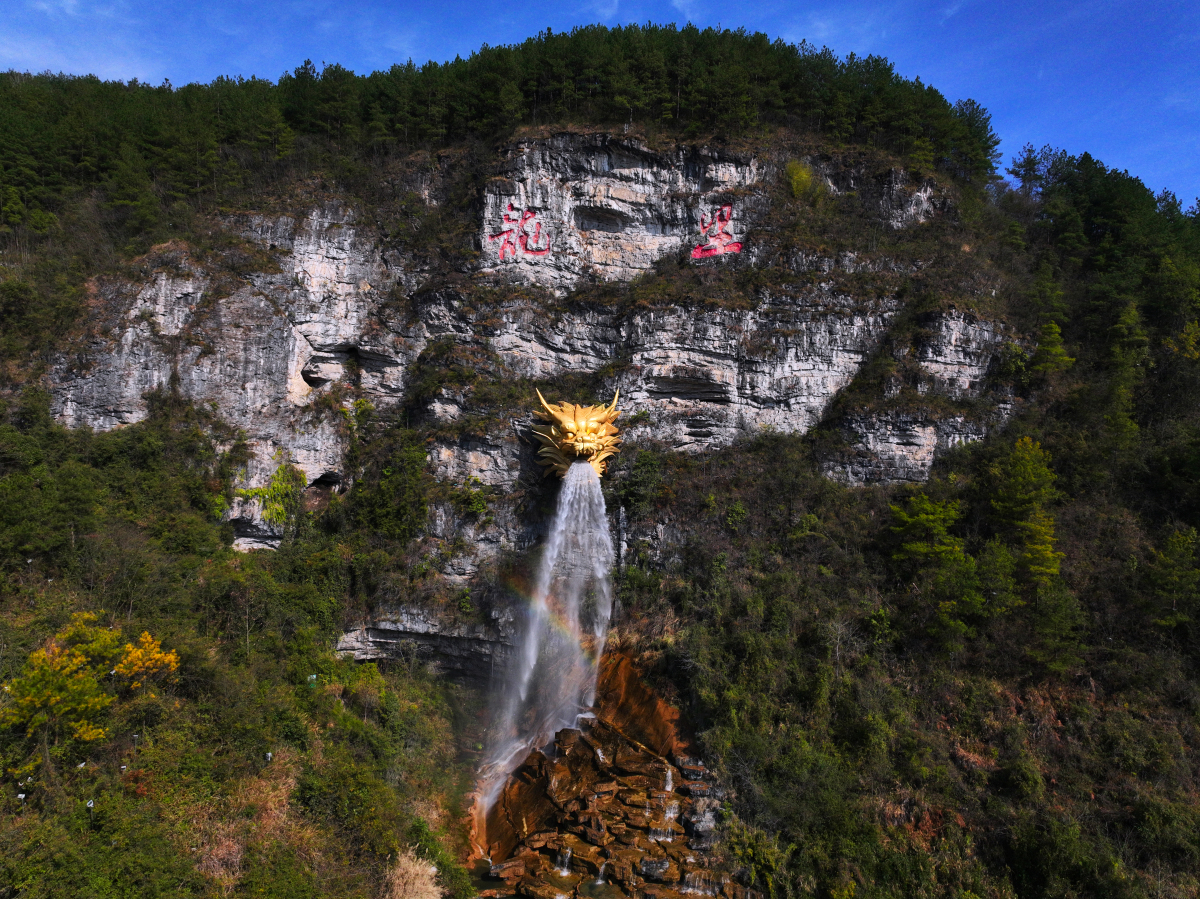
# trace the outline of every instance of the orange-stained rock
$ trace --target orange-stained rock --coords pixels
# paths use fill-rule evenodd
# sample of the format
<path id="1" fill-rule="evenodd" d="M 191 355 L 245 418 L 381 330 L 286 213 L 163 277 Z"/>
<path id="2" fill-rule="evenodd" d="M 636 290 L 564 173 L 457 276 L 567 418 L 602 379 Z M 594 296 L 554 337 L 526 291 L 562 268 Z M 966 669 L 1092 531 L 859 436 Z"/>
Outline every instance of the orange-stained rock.
<path id="1" fill-rule="evenodd" d="M 666 702 L 645 684 L 628 657 L 618 653 L 609 653 L 604 656 L 601 663 L 597 695 L 599 709 L 598 718 L 660 756 L 669 757 L 676 755 L 691 756 L 696 754 L 693 742 L 683 723 L 681 712 Z"/>
<path id="2" fill-rule="evenodd" d="M 639 892 L 642 899 L 684 899 L 684 895 L 672 888 L 655 884 L 646 884 L 641 888 Z"/>
<path id="3" fill-rule="evenodd" d="M 567 805 L 578 801 L 583 793 L 592 792 L 591 786 L 599 781 L 600 775 L 591 752 L 573 750 L 568 756 L 555 759 L 548 764 L 546 788 L 549 799 L 565 811 Z M 584 804 L 579 802 L 579 808 Z"/>
<path id="4" fill-rule="evenodd" d="M 557 840 L 559 834 L 554 830 L 548 830 L 533 835 L 525 840 L 525 845 L 532 849 L 540 849 Z"/>
<path id="5" fill-rule="evenodd" d="M 563 890 L 558 886 L 542 881 L 534 879 L 528 879 L 521 882 L 517 893 L 530 899 L 560 899 L 565 895 L 569 896 L 572 890 Z"/>
<path id="6" fill-rule="evenodd" d="M 562 837 L 563 845 L 572 850 L 571 867 L 586 876 L 596 876 L 606 859 L 603 853 L 595 846 L 573 834 L 566 834 Z"/>
<path id="7" fill-rule="evenodd" d="M 536 833 L 549 829 L 555 821 L 555 808 L 547 796 L 546 758 L 540 752 L 534 751 L 509 779 L 499 799 L 489 813 L 486 822 L 489 855 L 495 864 L 508 859 L 523 840 Z"/>
<path id="8" fill-rule="evenodd" d="M 492 877 L 507 880 L 523 878 L 526 872 L 524 859 L 514 858 L 491 866 L 490 873 Z"/>
<path id="9" fill-rule="evenodd" d="M 611 899 L 695 899 L 682 894 L 722 889 L 728 899 L 760 899 L 733 882 L 722 858 L 711 853 L 716 837 L 716 818 L 724 793 L 696 755 L 690 739 L 681 733 L 679 712 L 663 701 L 641 680 L 629 659 L 618 656 L 604 660 L 597 710 L 580 718 L 578 727 L 559 730 L 548 755 L 535 750 L 509 779 L 485 824 L 494 876 L 504 880 L 497 894 L 515 891 L 528 899 L 580 899 L 583 895 Z"/>

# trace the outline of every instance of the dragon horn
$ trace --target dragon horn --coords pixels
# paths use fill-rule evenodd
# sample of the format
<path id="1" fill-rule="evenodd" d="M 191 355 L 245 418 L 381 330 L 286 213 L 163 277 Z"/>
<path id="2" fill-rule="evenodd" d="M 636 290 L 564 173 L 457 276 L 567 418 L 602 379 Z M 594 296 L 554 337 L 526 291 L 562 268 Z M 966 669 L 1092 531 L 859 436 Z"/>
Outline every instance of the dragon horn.
<path id="1" fill-rule="evenodd" d="M 614 394 L 614 398 L 609 408 L 608 413 L 611 416 L 615 408 L 619 398 L 619 387 Z"/>
<path id="2" fill-rule="evenodd" d="M 553 418 L 558 419 L 559 415 L 555 411 L 547 402 L 541 394 L 540 391 L 535 388 L 535 390 L 544 408 L 550 413 Z"/>

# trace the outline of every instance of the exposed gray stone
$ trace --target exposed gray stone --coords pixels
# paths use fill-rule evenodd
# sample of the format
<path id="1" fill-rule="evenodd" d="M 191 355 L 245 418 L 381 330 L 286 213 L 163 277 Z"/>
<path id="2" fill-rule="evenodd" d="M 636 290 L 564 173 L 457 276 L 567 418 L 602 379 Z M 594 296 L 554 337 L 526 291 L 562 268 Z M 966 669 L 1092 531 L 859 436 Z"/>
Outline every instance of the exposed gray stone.
<path id="1" fill-rule="evenodd" d="M 920 387 L 955 397 L 977 397 L 982 391 L 984 382 L 999 346 L 1005 338 L 1005 328 L 1002 324 L 981 319 L 971 314 L 953 311 L 931 317 L 927 322 L 929 337 L 916 348 L 916 357 L 924 370 L 930 377 L 930 384 Z"/>
<path id="2" fill-rule="evenodd" d="M 678 149 L 672 153 L 656 153 L 637 141 L 600 135 L 562 135 L 519 145 L 511 151 L 503 175 L 490 181 L 484 194 L 485 209 L 479 237 L 486 270 L 499 271 L 526 283 L 537 283 L 564 294 L 582 280 L 628 280 L 648 270 L 661 257 L 706 244 L 703 228 L 729 204 L 729 220 L 718 224 L 734 243 L 740 240 L 764 202 L 754 191 L 765 170 L 756 158 L 740 159 L 706 148 Z"/>
<path id="3" fill-rule="evenodd" d="M 890 411 L 880 413 L 848 416 L 843 422 L 843 431 L 852 446 L 849 451 L 826 461 L 822 468 L 827 476 L 852 486 L 883 483 L 921 482 L 927 480 L 935 460 L 941 454 L 957 446 L 983 439 L 989 430 L 987 423 L 971 420 L 962 415 L 938 418 L 927 412 Z"/>
<path id="4" fill-rule="evenodd" d="M 390 660 L 411 666 L 428 665 L 443 674 L 481 686 L 489 686 L 493 679 L 503 676 L 514 649 L 518 623 L 511 608 L 496 608 L 485 622 L 455 618 L 448 613 L 422 607 L 396 606 L 380 610 L 367 622 L 344 633 L 335 650 L 358 661 Z"/>

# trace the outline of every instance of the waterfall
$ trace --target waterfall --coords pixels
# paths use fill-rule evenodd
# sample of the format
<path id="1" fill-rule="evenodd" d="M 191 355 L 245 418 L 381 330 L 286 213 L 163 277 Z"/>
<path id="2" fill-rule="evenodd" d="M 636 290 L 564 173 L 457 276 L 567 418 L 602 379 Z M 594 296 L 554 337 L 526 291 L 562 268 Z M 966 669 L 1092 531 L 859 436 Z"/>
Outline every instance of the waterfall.
<path id="1" fill-rule="evenodd" d="M 485 810 L 494 806 L 510 773 L 522 762 L 530 749 L 545 745 L 559 729 L 575 725 L 580 714 L 594 704 L 599 659 L 602 655 L 611 613 L 612 596 L 610 576 L 614 555 L 599 476 L 588 462 L 574 462 L 564 476 L 548 538 L 536 576 L 527 619 L 502 706 L 493 730 L 491 746 L 480 774 L 479 795 Z"/>

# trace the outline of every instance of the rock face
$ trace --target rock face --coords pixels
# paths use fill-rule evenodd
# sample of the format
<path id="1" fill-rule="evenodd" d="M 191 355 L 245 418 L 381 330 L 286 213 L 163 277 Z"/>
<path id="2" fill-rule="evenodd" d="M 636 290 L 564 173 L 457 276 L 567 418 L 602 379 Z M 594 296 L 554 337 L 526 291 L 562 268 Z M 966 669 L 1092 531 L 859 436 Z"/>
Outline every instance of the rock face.
<path id="1" fill-rule="evenodd" d="M 993 428 L 1004 423 L 1013 412 L 1012 397 L 1002 392 L 993 395 L 989 404 L 971 414 L 958 414 L 934 407 L 914 408 L 907 406 L 849 413 L 838 423 L 849 448 L 824 461 L 823 470 L 827 476 L 853 486 L 894 483 L 914 483 L 928 480 L 935 459 L 953 448 L 983 439 Z M 979 398 L 985 394 L 987 376 L 1007 335 L 1004 325 L 952 310 L 922 317 L 915 345 L 908 350 L 917 362 L 918 376 L 914 391 L 921 396 L 941 396 L 958 400 Z"/>
<path id="2" fill-rule="evenodd" d="M 387 399 L 400 395 L 402 369 L 394 353 L 375 347 L 369 323 L 375 291 L 393 282 L 375 246 L 352 227 L 350 210 L 333 205 L 315 210 L 303 221 L 249 217 L 234 224 L 272 250 L 275 262 L 233 284 L 192 259 L 185 248 L 167 245 L 148 258 L 145 284 L 111 283 L 99 287 L 106 308 L 114 310 L 86 349 L 86 365 L 61 364 L 54 375 L 54 411 L 62 423 L 105 430 L 140 421 L 148 414 L 147 392 L 174 388 L 185 398 L 214 409 L 246 435 L 253 457 L 245 477 L 249 486 L 262 486 L 284 459 L 302 469 L 311 484 L 336 484 L 342 480 L 346 424 L 321 410 L 316 400 L 354 364 L 367 394 Z M 242 546 L 272 545 L 278 537 L 252 504 L 240 503 L 231 513 Z"/>
<path id="3" fill-rule="evenodd" d="M 988 425 L 959 416 L 938 419 L 919 412 L 893 411 L 845 418 L 842 426 L 852 448 L 848 453 L 824 464 L 823 469 L 826 476 L 852 486 L 880 483 L 915 483 L 927 480 L 936 457 L 954 447 L 984 439 Z"/>
<path id="4" fill-rule="evenodd" d="M 694 147 L 658 153 L 637 142 L 601 135 L 566 135 L 514 146 L 483 189 L 477 236 L 480 254 L 472 270 L 448 276 L 404 256 L 345 205 L 327 201 L 302 216 L 236 215 L 224 224 L 248 249 L 237 266 L 196 258 L 182 244 L 159 247 L 144 259 L 141 279 L 98 283 L 88 341 L 56 364 L 50 378 L 56 416 L 67 425 L 108 429 L 139 421 L 148 414 L 147 392 L 170 389 L 213 409 L 244 434 L 253 454 L 241 486 L 261 487 L 285 460 L 301 469 L 311 486 L 327 490 L 346 483 L 345 454 L 354 425 L 348 401 L 359 396 L 383 412 L 405 400 L 414 364 L 435 344 L 448 343 L 492 358 L 500 377 L 552 382 L 560 376 L 599 372 L 637 416 L 625 418 L 627 443 L 650 439 L 681 452 L 702 452 L 765 428 L 798 433 L 812 428 L 879 345 L 901 305 L 895 288 L 910 265 L 843 253 L 836 259 L 795 253 L 787 286 L 759 289 L 752 303 L 619 308 L 599 302 L 551 301 L 525 290 L 482 307 L 470 280 L 513 282 L 562 294 L 585 282 L 633 278 L 668 254 L 705 266 L 754 267 L 771 237 L 752 228 L 769 210 L 772 162 Z M 865 419 L 843 430 L 858 442 L 863 460 L 838 475 L 853 482 L 919 477 L 939 450 L 984 432 L 973 424 L 867 423 Z M 966 314 L 952 313 L 925 324 L 926 339 L 914 348 L 928 377 L 922 389 L 958 398 L 977 397 L 1002 331 Z M 529 411 L 520 409 L 499 431 L 436 437 L 429 460 L 440 477 L 461 485 L 471 478 L 504 494 L 535 468 L 525 445 Z M 813 161 L 832 191 L 858 191 L 873 214 L 892 227 L 906 227 L 946 211 L 931 182 L 914 182 L 899 170 L 873 174 L 819 160 Z M 253 500 L 239 502 L 230 513 L 242 547 L 273 546 L 279 536 Z M 521 525 L 498 513 L 488 526 L 474 526 L 472 540 L 492 552 L 521 541 Z M 447 387 L 424 408 L 427 419 L 443 427 L 471 413 L 470 400 Z M 442 515 L 438 529 L 460 528 L 453 515 Z M 857 289 L 855 277 L 875 277 L 870 290 Z"/>
<path id="5" fill-rule="evenodd" d="M 497 309 L 490 318 L 489 347 L 513 374 L 539 380 L 621 364 L 612 377 L 613 388 L 620 388 L 624 407 L 646 413 L 626 431 L 626 439 L 652 438 L 680 451 L 697 452 L 726 445 L 739 436 L 770 427 L 785 432 L 804 432 L 817 422 L 837 391 L 847 384 L 877 345 L 898 305 L 888 299 L 868 306 L 819 285 L 799 295 L 765 298 L 760 307 L 749 311 L 666 309 L 626 315 L 600 310 L 551 314 L 533 304 Z M 498 444 L 484 439 L 436 449 L 440 470 L 456 474 L 470 472 L 496 486 L 510 487 L 520 472 L 511 461 L 490 458 Z M 424 320 L 449 328 L 466 300 L 446 297 L 437 309 L 422 309 Z M 440 335 L 431 330 L 412 337 L 414 346 Z M 451 420 L 459 410 L 443 406 L 438 412 Z"/>
<path id="6" fill-rule="evenodd" d="M 916 357 L 921 367 L 929 377 L 929 382 L 921 385 L 921 392 L 935 392 L 958 398 L 979 396 L 983 389 L 985 379 L 996 356 L 997 350 L 1005 338 L 1005 328 L 1000 324 L 980 319 L 973 315 L 950 310 L 946 313 L 927 317 L 925 321 L 927 336 L 918 344 Z"/>
<path id="7" fill-rule="evenodd" d="M 764 200 L 753 189 L 765 171 L 757 160 L 735 158 L 703 148 L 680 148 L 669 154 L 655 153 L 637 141 L 619 140 L 603 135 L 582 136 L 565 135 L 512 148 L 500 175 L 489 182 L 484 193 L 484 215 L 479 238 L 488 271 L 500 271 L 522 282 L 541 284 L 563 294 L 582 280 L 628 280 L 650 269 L 658 258 L 684 250 L 704 252 L 705 246 L 727 252 L 739 242 Z"/>
<path id="8" fill-rule="evenodd" d="M 381 610 L 364 626 L 346 631 L 338 642 L 336 651 L 359 661 L 387 660 L 426 665 L 449 677 L 471 683 L 479 688 L 487 688 L 504 675 L 513 652 L 517 633 L 517 624 L 512 609 L 496 609 L 486 623 L 452 620 L 427 607 L 402 606 Z"/>

